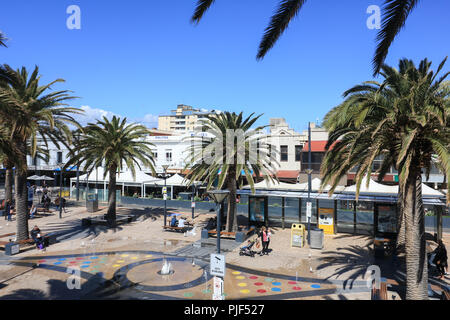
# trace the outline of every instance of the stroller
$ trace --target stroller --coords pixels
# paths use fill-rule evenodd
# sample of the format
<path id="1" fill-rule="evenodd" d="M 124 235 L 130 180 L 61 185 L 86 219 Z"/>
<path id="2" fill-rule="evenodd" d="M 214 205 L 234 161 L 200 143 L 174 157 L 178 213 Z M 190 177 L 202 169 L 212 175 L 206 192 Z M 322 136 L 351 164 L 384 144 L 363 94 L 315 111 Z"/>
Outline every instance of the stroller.
<path id="1" fill-rule="evenodd" d="M 256 241 L 256 239 L 252 241 L 249 240 L 246 246 L 245 246 L 241 248 L 240 249 L 239 255 L 242 256 L 246 255 L 247 256 L 254 257 L 256 253 L 256 252 L 252 250 L 252 248 Z"/>

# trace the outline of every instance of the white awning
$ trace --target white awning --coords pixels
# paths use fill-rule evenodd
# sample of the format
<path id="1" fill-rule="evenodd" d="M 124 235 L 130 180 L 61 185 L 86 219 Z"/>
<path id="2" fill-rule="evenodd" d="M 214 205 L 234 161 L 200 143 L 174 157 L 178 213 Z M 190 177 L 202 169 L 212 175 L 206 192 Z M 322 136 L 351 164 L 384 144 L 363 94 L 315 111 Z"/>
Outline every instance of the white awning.
<path id="1" fill-rule="evenodd" d="M 255 189 L 274 190 L 292 190 L 306 192 L 308 191 L 308 182 L 299 184 L 300 183 L 293 184 L 281 182 L 274 181 L 273 183 L 267 180 L 262 181 L 254 185 Z M 311 181 L 311 191 L 319 191 L 321 182 L 321 179 L 316 178 Z M 328 185 L 321 191 L 328 191 L 331 187 Z M 251 189 L 250 184 L 241 189 Z"/>

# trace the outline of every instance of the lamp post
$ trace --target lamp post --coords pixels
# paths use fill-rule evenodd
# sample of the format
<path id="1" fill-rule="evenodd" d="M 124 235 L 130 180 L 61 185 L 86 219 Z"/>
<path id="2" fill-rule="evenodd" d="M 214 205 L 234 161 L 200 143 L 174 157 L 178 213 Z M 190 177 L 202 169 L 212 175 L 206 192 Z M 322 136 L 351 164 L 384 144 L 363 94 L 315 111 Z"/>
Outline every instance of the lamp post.
<path id="1" fill-rule="evenodd" d="M 59 217 L 61 220 L 62 216 L 62 187 L 63 181 L 62 177 L 63 167 L 63 163 L 59 163 L 60 171 L 60 184 L 59 201 Z"/>
<path id="2" fill-rule="evenodd" d="M 167 216 L 167 189 L 166 182 L 167 174 L 167 170 L 170 165 L 168 164 L 164 164 L 166 165 L 162 165 L 164 172 L 164 188 L 163 192 L 164 204 L 164 226 L 166 226 Z"/>
<path id="3" fill-rule="evenodd" d="M 221 209 L 221 205 L 222 203 L 229 194 L 231 192 L 228 190 L 214 190 L 209 192 L 209 193 L 213 199 L 216 204 L 217 210 L 217 253 L 220 254 L 220 243 L 221 223 L 221 215 L 220 213 Z"/>
<path id="4" fill-rule="evenodd" d="M 195 203 L 195 197 L 197 186 L 198 185 L 194 182 L 193 181 L 192 188 L 191 206 L 192 210 L 192 219 L 194 219 Z"/>
<path id="5" fill-rule="evenodd" d="M 310 122 L 308 122 L 308 168 L 306 171 L 308 175 L 308 200 L 307 204 L 308 222 L 308 245 L 310 245 L 310 224 L 312 207 L 310 195 L 311 193 L 311 182 L 312 184 L 311 177 L 312 170 L 311 165 L 311 129 Z"/>

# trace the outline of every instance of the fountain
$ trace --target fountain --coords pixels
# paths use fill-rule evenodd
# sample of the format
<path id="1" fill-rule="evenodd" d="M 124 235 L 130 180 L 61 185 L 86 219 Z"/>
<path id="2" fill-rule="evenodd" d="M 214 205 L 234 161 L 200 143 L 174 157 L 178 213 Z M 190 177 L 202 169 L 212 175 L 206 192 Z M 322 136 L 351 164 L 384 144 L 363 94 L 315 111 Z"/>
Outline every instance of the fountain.
<path id="1" fill-rule="evenodd" d="M 165 259 L 163 259 L 163 264 L 162 268 L 158 273 L 161 275 L 169 275 L 174 273 L 174 271 L 172 269 L 172 264 L 167 262 L 167 260 Z"/>

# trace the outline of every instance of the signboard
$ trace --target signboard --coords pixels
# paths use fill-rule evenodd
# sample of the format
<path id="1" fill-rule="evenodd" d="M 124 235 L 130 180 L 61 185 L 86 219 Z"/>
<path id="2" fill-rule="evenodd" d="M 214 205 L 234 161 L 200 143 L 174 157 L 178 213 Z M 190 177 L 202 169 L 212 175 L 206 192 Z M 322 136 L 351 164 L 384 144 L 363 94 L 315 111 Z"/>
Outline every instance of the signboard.
<path id="1" fill-rule="evenodd" d="M 211 254 L 210 257 L 210 274 L 215 276 L 224 277 L 225 275 L 225 257 L 224 255 L 216 254 Z"/>
<path id="2" fill-rule="evenodd" d="M 167 194 L 167 187 L 163 187 L 162 190 L 163 194 Z"/>
<path id="3" fill-rule="evenodd" d="M 319 208 L 319 220 L 318 224 L 320 229 L 323 229 L 325 234 L 334 234 L 334 209 L 330 208 Z"/>
<path id="4" fill-rule="evenodd" d="M 19 253 L 20 251 L 20 245 L 18 244 L 16 245 L 11 246 L 11 255 L 14 255 Z"/>
<path id="5" fill-rule="evenodd" d="M 165 192 L 163 195 L 163 200 L 167 200 L 167 195 Z"/>
<path id="6" fill-rule="evenodd" d="M 222 279 L 218 277 L 214 277 L 213 282 L 213 287 L 214 285 L 213 291 L 213 295 L 212 299 L 215 300 L 224 300 L 223 289 L 223 281 Z"/>
<path id="7" fill-rule="evenodd" d="M 308 219 L 311 219 L 312 213 L 312 202 L 306 202 L 306 215 Z"/>
<path id="8" fill-rule="evenodd" d="M 195 208 L 195 202 L 192 202 L 191 204 L 191 208 Z"/>

